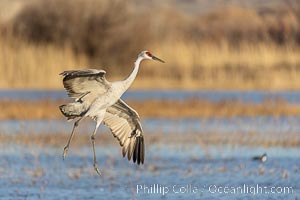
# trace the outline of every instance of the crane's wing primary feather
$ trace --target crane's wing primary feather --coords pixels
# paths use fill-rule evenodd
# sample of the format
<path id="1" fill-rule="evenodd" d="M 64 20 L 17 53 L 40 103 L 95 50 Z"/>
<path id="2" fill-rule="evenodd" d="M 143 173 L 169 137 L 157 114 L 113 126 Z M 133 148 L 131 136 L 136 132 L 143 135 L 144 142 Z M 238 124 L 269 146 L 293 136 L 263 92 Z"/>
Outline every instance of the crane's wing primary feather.
<path id="1" fill-rule="evenodd" d="M 106 72 L 103 70 L 91 69 L 88 69 L 84 70 L 71 70 L 62 72 L 60 75 L 64 76 L 63 81 L 64 88 L 65 88 L 68 93 L 69 97 L 74 98 L 76 98 L 76 101 L 89 100 L 90 102 L 94 100 L 95 97 L 100 95 L 104 93 L 109 89 L 111 84 L 106 80 L 105 76 Z"/>
<path id="2" fill-rule="evenodd" d="M 143 133 L 141 125 L 140 119 L 137 112 L 126 104 L 123 100 L 119 99 L 115 104 L 107 108 L 106 113 L 103 120 L 104 124 L 109 127 L 112 133 L 118 140 L 121 146 L 123 147 L 122 150 L 123 158 L 126 154 L 129 161 L 132 156 L 134 164 L 136 161 L 137 164 L 144 163 L 144 142 Z"/>

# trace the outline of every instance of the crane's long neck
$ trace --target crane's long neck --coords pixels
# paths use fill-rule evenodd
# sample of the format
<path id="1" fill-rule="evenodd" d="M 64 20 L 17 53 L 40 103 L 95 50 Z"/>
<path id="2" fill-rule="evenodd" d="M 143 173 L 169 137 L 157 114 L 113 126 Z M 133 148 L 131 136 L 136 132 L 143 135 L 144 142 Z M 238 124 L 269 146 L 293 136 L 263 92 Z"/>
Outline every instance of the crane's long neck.
<path id="1" fill-rule="evenodd" d="M 122 81 L 123 83 L 124 88 L 124 92 L 129 88 L 135 79 L 137 75 L 139 69 L 140 63 L 143 59 L 142 57 L 138 57 L 136 61 L 134 63 L 134 68 L 132 72 L 126 79 Z"/>

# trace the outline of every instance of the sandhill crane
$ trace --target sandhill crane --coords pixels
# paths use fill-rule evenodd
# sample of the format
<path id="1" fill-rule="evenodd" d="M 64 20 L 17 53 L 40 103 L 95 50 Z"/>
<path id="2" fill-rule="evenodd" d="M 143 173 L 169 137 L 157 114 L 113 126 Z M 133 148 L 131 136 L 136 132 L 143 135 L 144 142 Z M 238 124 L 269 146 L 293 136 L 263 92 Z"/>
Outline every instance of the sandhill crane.
<path id="1" fill-rule="evenodd" d="M 76 120 L 66 146 L 64 148 L 63 159 L 65 159 L 68 150 L 76 128 L 81 120 L 87 117 L 89 117 L 96 121 L 96 125 L 94 131 L 91 136 L 94 158 L 94 168 L 99 175 L 101 174 L 98 168 L 95 149 L 95 135 L 99 126 L 102 122 L 109 127 L 114 137 L 118 139 L 119 143 L 122 147 L 122 154 L 124 158 L 127 152 L 127 156 L 128 160 L 132 159 L 135 164 L 136 161 L 138 165 L 144 163 L 144 144 L 143 131 L 141 125 L 139 116 L 137 112 L 129 106 L 120 98 L 124 92 L 128 89 L 133 82 L 138 72 L 141 61 L 145 59 L 152 60 L 156 60 L 164 63 L 164 61 L 154 56 L 148 51 L 142 51 L 138 56 L 134 64 L 134 68 L 131 74 L 124 80 L 110 83 L 106 80 L 105 76 L 106 72 L 103 70 L 92 69 L 80 70 L 71 70 L 62 72 L 64 89 L 68 92 L 68 96 L 75 99 L 75 101 L 61 106 L 59 107 L 63 115 L 69 120 Z"/>

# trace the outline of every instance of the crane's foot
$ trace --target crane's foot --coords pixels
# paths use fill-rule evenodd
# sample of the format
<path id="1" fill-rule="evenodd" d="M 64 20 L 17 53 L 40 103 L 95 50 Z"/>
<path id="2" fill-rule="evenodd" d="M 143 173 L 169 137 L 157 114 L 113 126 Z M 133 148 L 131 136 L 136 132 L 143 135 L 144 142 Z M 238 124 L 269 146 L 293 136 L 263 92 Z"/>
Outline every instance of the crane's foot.
<path id="1" fill-rule="evenodd" d="M 66 146 L 64 148 L 63 156 L 63 160 L 65 160 L 65 158 L 69 148 L 70 147 Z"/>
<path id="2" fill-rule="evenodd" d="M 94 168 L 95 170 L 98 174 L 99 175 L 101 176 L 101 173 L 99 169 L 97 164 L 95 162 L 94 164 Z"/>

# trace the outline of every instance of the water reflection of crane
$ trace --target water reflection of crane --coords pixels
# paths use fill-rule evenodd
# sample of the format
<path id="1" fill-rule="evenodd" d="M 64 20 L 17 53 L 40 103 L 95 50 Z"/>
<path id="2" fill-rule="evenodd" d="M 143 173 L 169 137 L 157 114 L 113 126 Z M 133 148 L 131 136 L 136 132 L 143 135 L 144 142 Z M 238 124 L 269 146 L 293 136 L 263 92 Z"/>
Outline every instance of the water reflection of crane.
<path id="1" fill-rule="evenodd" d="M 95 135 L 99 126 L 102 122 L 109 127 L 112 133 L 118 140 L 122 148 L 123 157 L 127 154 L 128 161 L 132 158 L 134 163 L 137 162 L 137 164 L 144 163 L 144 142 L 143 133 L 139 117 L 137 112 L 126 104 L 120 97 L 130 86 L 134 80 L 138 72 L 140 63 L 143 59 L 156 60 L 162 62 L 162 60 L 154 56 L 148 51 L 143 51 L 138 56 L 134 64 L 134 68 L 131 74 L 124 80 L 110 83 L 106 80 L 105 76 L 106 72 L 102 70 L 93 69 L 81 70 L 71 70 L 62 72 L 64 87 L 68 93 L 69 97 L 75 98 L 75 102 L 68 103 L 59 107 L 64 116 L 68 118 L 68 120 L 76 120 L 73 127 L 72 132 L 64 149 L 63 156 L 64 160 L 68 150 L 72 139 L 74 135 L 74 131 L 82 119 L 89 117 L 96 121 L 96 126 L 91 137 L 93 147 L 94 159 L 94 167 L 98 174 L 100 174 L 97 164 L 95 149 Z"/>

